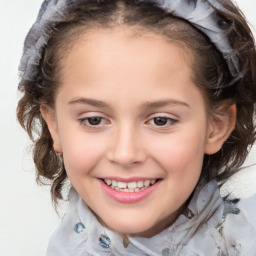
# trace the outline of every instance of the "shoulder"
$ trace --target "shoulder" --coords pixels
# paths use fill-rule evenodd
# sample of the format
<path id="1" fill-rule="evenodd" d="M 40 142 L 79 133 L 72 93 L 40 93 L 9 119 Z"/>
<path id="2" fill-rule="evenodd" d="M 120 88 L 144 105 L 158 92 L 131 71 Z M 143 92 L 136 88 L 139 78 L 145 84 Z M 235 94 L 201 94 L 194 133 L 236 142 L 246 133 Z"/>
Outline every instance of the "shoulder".
<path id="1" fill-rule="evenodd" d="M 181 255 L 193 255 L 200 256 L 204 255 L 215 256 L 256 256 L 256 195 L 255 195 L 246 199 L 235 199 L 219 198 L 220 200 L 218 206 L 213 213 L 200 227 L 185 247 Z M 218 195 L 218 190 L 213 193 Z"/>
<path id="2" fill-rule="evenodd" d="M 256 243 L 256 193 L 255 195 L 246 199 L 240 200 L 237 199 L 233 200 L 224 200 L 224 209 L 222 217 L 223 221 L 222 229 L 221 233 L 224 239 L 227 248 L 230 248 L 230 255 L 252 256 L 256 256 L 256 251 L 255 247 Z"/>
<path id="3" fill-rule="evenodd" d="M 66 213 L 62 219 L 59 225 L 50 238 L 47 249 L 46 256 L 67 256 L 74 255 L 79 256 L 86 255 L 83 250 L 78 250 L 74 251 L 74 242 L 78 243 L 83 243 L 87 239 L 85 231 L 83 232 L 84 227 L 80 220 L 77 212 L 77 208 L 81 204 L 81 200 L 75 190 L 71 189 L 69 196 L 69 206 Z"/>

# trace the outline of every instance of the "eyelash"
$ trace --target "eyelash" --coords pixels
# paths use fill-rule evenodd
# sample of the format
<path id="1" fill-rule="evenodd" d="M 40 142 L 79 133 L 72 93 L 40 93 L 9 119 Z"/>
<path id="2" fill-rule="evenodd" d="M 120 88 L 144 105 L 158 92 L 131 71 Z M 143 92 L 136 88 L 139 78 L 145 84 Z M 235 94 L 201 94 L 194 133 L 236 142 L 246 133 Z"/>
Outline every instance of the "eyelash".
<path id="1" fill-rule="evenodd" d="M 91 128 L 98 128 L 101 126 L 97 124 L 96 125 L 90 124 L 89 121 L 91 119 L 96 119 L 96 118 L 100 119 L 100 123 L 103 119 L 104 121 L 105 119 L 106 123 L 110 123 L 104 118 L 99 116 L 94 116 L 90 117 L 84 118 L 79 119 L 80 124 L 83 126 L 85 126 Z"/>
<path id="2" fill-rule="evenodd" d="M 164 119 L 167 123 L 168 124 L 159 125 L 155 125 L 153 126 L 162 127 L 167 127 L 175 125 L 178 121 L 177 119 L 172 118 L 164 116 L 160 116 L 162 115 L 151 118 L 148 122 L 150 123 L 150 121 L 154 121 L 155 123 L 156 119 Z"/>
<path id="3" fill-rule="evenodd" d="M 83 118 L 79 119 L 80 124 L 85 127 L 92 128 L 102 128 L 105 124 L 109 124 L 110 122 L 106 119 L 104 117 L 98 116 L 93 116 L 91 117 Z M 156 127 L 169 127 L 174 125 L 179 121 L 176 119 L 164 116 L 159 115 L 152 118 L 148 121 L 147 120 L 146 124 L 148 123 Z M 156 122 L 157 120 L 158 119 L 163 119 L 163 120 L 168 123 L 161 124 L 163 125 L 158 125 L 150 123 L 151 121 Z M 90 124 L 90 120 L 92 120 L 93 119 L 99 119 L 97 120 L 101 123 L 97 124 Z M 102 121 L 104 121 L 104 124 L 101 124 Z"/>

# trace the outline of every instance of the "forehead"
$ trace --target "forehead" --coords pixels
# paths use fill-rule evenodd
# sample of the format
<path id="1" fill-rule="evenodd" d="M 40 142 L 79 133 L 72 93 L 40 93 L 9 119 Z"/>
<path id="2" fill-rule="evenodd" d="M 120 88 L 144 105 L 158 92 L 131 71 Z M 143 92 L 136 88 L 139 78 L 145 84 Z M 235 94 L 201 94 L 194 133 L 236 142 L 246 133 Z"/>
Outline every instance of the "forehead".
<path id="1" fill-rule="evenodd" d="M 137 31 L 127 28 L 118 28 L 114 29 L 106 29 L 92 30 L 81 35 L 73 44 L 72 48 L 66 53 L 66 57 L 63 63 L 63 80 L 69 79 L 70 70 L 80 72 L 83 67 L 85 75 L 86 70 L 95 71 L 89 73 L 102 77 L 105 73 L 117 75 L 116 71 L 120 69 L 129 67 L 128 69 L 124 69 L 127 73 L 138 72 L 158 71 L 159 74 L 171 69 L 177 69 L 179 64 L 183 66 L 182 71 L 183 75 L 185 73 L 190 76 L 192 73 L 190 62 L 191 59 L 187 51 L 176 43 L 170 41 L 163 36 L 148 32 Z M 178 65 L 169 65 L 175 62 Z M 101 74 L 96 74 L 98 70 Z"/>
<path id="2" fill-rule="evenodd" d="M 91 97 L 100 97 L 108 96 L 108 100 L 116 98 L 125 97 L 132 95 L 133 99 L 140 94 L 152 97 L 161 98 L 163 95 L 170 94 L 170 89 L 179 89 L 179 91 L 186 91 L 189 86 L 195 88 L 191 78 L 192 74 L 189 55 L 175 43 L 168 41 L 165 37 L 151 33 L 139 33 L 139 31 L 134 32 L 129 29 L 103 29 L 101 30 L 93 30 L 81 35 L 70 50 L 62 64 L 61 86 L 60 91 L 63 90 L 69 91 L 68 95 L 75 97 L 79 94 L 85 94 Z M 133 93 L 137 91 L 137 95 Z"/>

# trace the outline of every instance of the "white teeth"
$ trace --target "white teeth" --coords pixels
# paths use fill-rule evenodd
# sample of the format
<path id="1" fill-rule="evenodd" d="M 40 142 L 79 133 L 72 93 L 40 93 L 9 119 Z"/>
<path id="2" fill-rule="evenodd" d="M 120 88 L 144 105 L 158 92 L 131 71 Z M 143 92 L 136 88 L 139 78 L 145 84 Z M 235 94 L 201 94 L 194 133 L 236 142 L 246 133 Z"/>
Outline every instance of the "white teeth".
<path id="1" fill-rule="evenodd" d="M 118 182 L 117 185 L 119 188 L 127 188 L 127 183 L 123 182 Z"/>
<path id="2" fill-rule="evenodd" d="M 133 189 L 137 187 L 136 184 L 136 182 L 129 182 L 128 184 L 128 188 L 129 188 Z"/>
<path id="3" fill-rule="evenodd" d="M 137 181 L 137 186 L 138 188 L 142 188 L 144 185 L 143 181 Z"/>
<path id="4" fill-rule="evenodd" d="M 111 185 L 112 183 L 112 181 L 110 180 L 105 180 L 105 181 L 107 185 Z"/>
<path id="5" fill-rule="evenodd" d="M 118 182 L 114 180 L 112 180 L 112 186 L 117 187 L 118 186 Z"/>
<path id="6" fill-rule="evenodd" d="M 150 180 L 146 180 L 145 182 L 144 180 L 144 186 L 146 186 L 146 187 L 150 185 Z"/>
<path id="7" fill-rule="evenodd" d="M 151 185 L 155 184 L 156 182 L 156 180 L 146 180 L 142 181 L 142 180 L 135 182 L 137 181 L 129 182 L 129 183 L 113 180 L 108 179 L 104 179 L 104 181 L 107 185 L 116 190 L 124 192 L 138 192 L 147 188 Z"/>

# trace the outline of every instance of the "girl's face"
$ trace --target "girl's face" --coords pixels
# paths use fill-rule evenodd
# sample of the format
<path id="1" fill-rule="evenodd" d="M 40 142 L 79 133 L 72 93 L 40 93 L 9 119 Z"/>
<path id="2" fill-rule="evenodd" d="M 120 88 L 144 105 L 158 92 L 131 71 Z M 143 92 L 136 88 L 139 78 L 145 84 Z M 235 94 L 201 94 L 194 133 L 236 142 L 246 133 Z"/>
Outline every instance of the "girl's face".
<path id="1" fill-rule="evenodd" d="M 150 33 L 136 36 L 125 29 L 96 30 L 81 36 L 67 55 L 63 64 L 61 84 L 56 100 L 54 115 L 43 110 L 42 114 L 47 122 L 54 141 L 55 150 L 63 153 L 64 162 L 68 177 L 79 194 L 89 206 L 103 221 L 110 228 L 122 233 L 149 237 L 159 232 L 171 224 L 176 218 L 197 184 L 201 172 L 204 153 L 215 153 L 221 146 L 214 140 L 217 126 L 208 120 L 202 93 L 192 82 L 192 72 L 187 62 L 189 58 L 178 46 L 161 37 Z"/>

